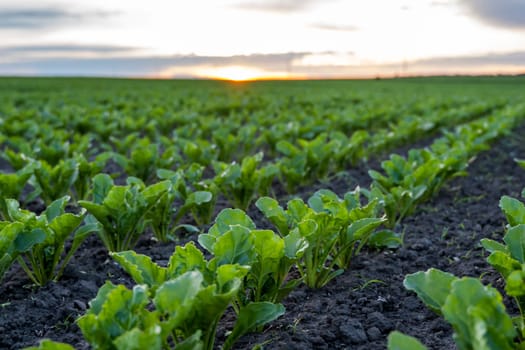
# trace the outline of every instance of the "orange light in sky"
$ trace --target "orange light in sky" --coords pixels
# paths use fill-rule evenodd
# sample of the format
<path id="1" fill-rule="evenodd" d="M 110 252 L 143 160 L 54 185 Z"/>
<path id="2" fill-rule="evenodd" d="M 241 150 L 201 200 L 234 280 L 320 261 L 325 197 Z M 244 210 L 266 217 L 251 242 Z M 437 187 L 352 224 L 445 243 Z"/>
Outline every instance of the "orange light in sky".
<path id="1" fill-rule="evenodd" d="M 237 81 L 265 80 L 274 79 L 297 79 L 302 77 L 283 72 L 270 72 L 252 67 L 234 65 L 232 66 L 209 67 L 198 70 L 198 75 L 203 78 L 207 78 L 224 80 Z"/>

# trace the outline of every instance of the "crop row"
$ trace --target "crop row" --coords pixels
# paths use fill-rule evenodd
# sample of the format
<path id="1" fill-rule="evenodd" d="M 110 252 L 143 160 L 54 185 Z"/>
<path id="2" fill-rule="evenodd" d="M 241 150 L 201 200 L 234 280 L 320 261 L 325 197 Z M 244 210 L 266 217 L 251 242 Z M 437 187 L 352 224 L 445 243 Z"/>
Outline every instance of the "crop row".
<path id="1" fill-rule="evenodd" d="M 218 175 L 211 180 L 202 181 L 202 167 L 194 164 L 186 171 L 157 170 L 157 176 L 164 180 L 147 186 L 139 178 L 129 177 L 125 186 L 117 186 L 109 175 L 101 174 L 92 177 L 104 167 L 98 161 L 88 162 L 82 155 L 60 162 L 54 168 L 44 161 L 35 161 L 23 154 L 14 153 L 7 150 L 6 154 L 15 168 L 20 168 L 17 173 L 0 175 L 0 193 L 3 198 L 11 198 L 16 205 L 28 181 L 35 189 L 28 198 L 40 195 L 48 206 L 58 200 L 65 206 L 64 197 L 69 194 L 77 196 L 77 203 L 86 208 L 105 228 L 102 238 L 109 251 L 118 251 L 133 248 L 148 222 L 157 240 L 164 241 L 174 238 L 175 232 L 180 229 L 199 231 L 195 226 L 177 224 L 184 214 L 191 213 L 195 222 L 201 227 L 211 221 L 219 189 L 238 208 L 245 209 L 257 195 L 267 195 L 277 171 L 275 165 L 268 164 L 260 168 L 261 154 L 245 158 L 241 164 L 222 164 Z M 388 221 L 387 227 L 392 227 L 404 216 L 410 213 L 418 202 L 427 199 L 440 187 L 443 180 L 463 170 L 467 163 L 463 156 L 483 147 L 485 141 L 504 129 L 512 116 L 520 114 L 520 107 L 506 109 L 496 116 L 484 118 L 458 128 L 456 133 L 447 133 L 428 150 L 411 151 L 406 159 L 395 155 L 382 164 L 387 176 L 372 171 L 370 174 L 374 182 L 369 191 L 363 191 L 367 198 L 381 198 Z M 2 200 L 0 204 L 0 214 L 6 219 L 14 214 L 8 212 L 10 202 Z M 133 162 L 134 168 L 147 173 L 152 169 L 140 166 L 141 162 Z M 328 163 L 328 156 L 315 163 L 319 166 Z M 309 153 L 298 153 L 297 157 L 309 159 Z M 487 129 L 487 123 L 498 125 Z M 451 150 L 457 150 L 458 154 L 450 154 Z M 92 201 L 84 200 L 92 194 Z M 487 136 L 481 137 L 476 133 L 483 133 Z M 294 168 L 284 167 L 289 171 Z"/>
<path id="2" fill-rule="evenodd" d="M 377 94 L 365 98 L 360 95 L 319 90 L 311 92 L 307 89 L 303 95 L 297 95 L 298 90 L 284 91 L 246 91 L 230 89 L 217 90 L 203 90 L 193 91 L 186 87 L 174 95 L 160 94 L 156 91 L 145 92 L 136 90 L 142 96 L 124 95 L 102 96 L 94 100 L 96 94 L 91 90 L 87 96 L 78 91 L 72 96 L 57 94 L 48 91 L 21 96 L 17 91 L 11 98 L 9 92 L 3 93 L 0 108 L 3 134 L 9 137 L 19 136 L 19 141 L 40 140 L 39 144 L 48 145 L 69 141 L 73 142 L 71 135 L 92 135 L 97 144 L 118 142 L 131 135 L 147 136 L 152 142 L 159 143 L 164 138 L 168 139 L 167 147 L 180 139 L 191 141 L 198 139 L 205 140 L 216 147 L 217 160 L 229 162 L 250 153 L 276 151 L 276 143 L 284 138 L 295 145 L 298 139 L 310 140 L 321 134 L 337 130 L 347 135 L 362 130 L 393 129 L 399 119 L 407 117 L 421 117 L 434 119 L 440 115 L 456 118 L 471 114 L 478 115 L 505 103 L 505 99 L 493 99 L 487 101 L 465 98 L 402 99 L 396 100 Z M 238 140 L 232 147 L 229 142 L 233 138 Z"/>
<path id="3" fill-rule="evenodd" d="M 158 179 L 171 181 L 173 185 L 166 202 L 180 201 L 180 207 L 175 217 L 179 219 L 189 211 L 200 227 L 210 222 L 219 193 L 223 194 L 235 208 L 246 209 L 256 197 L 270 194 L 275 177 L 279 179 L 292 194 L 299 185 L 322 178 L 331 172 L 344 169 L 360 160 L 409 141 L 423 137 L 439 127 L 452 125 L 470 119 L 495 108 L 476 105 L 476 113 L 466 113 L 459 116 L 454 112 L 449 119 L 438 113 L 435 117 L 402 119 L 392 127 L 397 132 L 381 129 L 372 135 L 362 130 L 354 133 L 349 137 L 340 132 L 329 134 L 323 133 L 310 140 L 300 139 L 298 145 L 282 140 L 276 143 L 276 147 L 283 156 L 276 161 L 264 162 L 263 153 L 244 157 L 240 163 L 227 163 L 216 160 L 219 153 L 213 151 L 222 143 L 210 143 L 201 139 L 177 141 L 171 145 L 151 142 L 148 137 L 139 139 L 137 134 L 132 134 L 120 141 L 113 137 L 115 151 L 109 151 L 89 157 L 93 136 L 89 133 L 70 145 L 68 141 L 60 140 L 60 133 L 49 132 L 53 140 L 35 137 L 37 141 L 22 141 L 20 136 L 6 136 L 8 146 L 16 145 L 17 151 L 8 148 L 2 153 L 17 173 L 0 175 L 0 196 L 19 200 L 28 181 L 34 191 L 25 196 L 26 203 L 40 196 L 46 205 L 68 194 L 77 202 L 88 198 L 92 177 L 108 168 L 108 163 L 117 163 L 126 175 L 137 177 L 146 183 L 151 183 Z M 156 237 L 163 242 L 174 235 L 164 226 L 155 230 Z M 203 177 L 210 163 L 215 175 L 212 179 Z M 242 141 L 237 138 L 226 137 L 230 143 L 229 150 Z M 0 203 L 0 212 L 5 218 L 7 209 Z M 166 205 L 165 216 L 171 213 Z M 193 229 L 187 225 L 179 228 Z M 509 113 L 508 109 L 501 113 Z"/>
<path id="4" fill-rule="evenodd" d="M 404 285 L 408 290 L 414 291 L 423 302 L 432 310 L 443 317 L 451 324 L 454 330 L 454 339 L 459 350 L 474 349 L 523 349 L 525 344 L 525 204 L 517 199 L 503 195 L 499 204 L 508 222 L 502 243 L 489 239 L 482 239 L 480 243 L 489 254 L 486 261 L 500 274 L 504 281 L 504 290 L 508 297 L 513 299 L 519 312 L 518 317 L 512 317 L 507 313 L 502 296 L 496 288 L 483 285 L 479 278 L 467 277 L 459 278 L 449 273 L 434 268 L 405 276 Z M 427 349 L 416 339 L 394 331 L 389 337 L 389 350 L 422 350 Z M 525 187 L 522 192 L 522 197 L 525 198 Z M 517 161 L 523 166 L 523 161 Z"/>
<path id="5" fill-rule="evenodd" d="M 212 257 L 207 260 L 193 242 L 177 248 L 166 267 L 157 266 L 149 257 L 123 250 L 132 247 L 146 226 L 169 217 L 163 198 L 167 198 L 174 185 L 172 178 L 148 186 L 136 178 L 128 178 L 126 185 L 115 185 L 108 175 L 96 175 L 93 181 L 91 199 L 77 202 L 90 214 L 76 233 L 66 259 L 90 231 L 95 230 L 113 257 L 131 276 L 137 284 L 133 289 L 106 283 L 92 302 L 87 313 L 77 321 L 87 341 L 97 348 L 139 349 L 147 345 L 154 348 L 213 348 L 217 325 L 228 306 L 232 306 L 237 318 L 234 328 L 222 346 L 227 350 L 242 334 L 259 328 L 283 314 L 284 308 L 279 302 L 301 282 L 315 289 L 321 287 L 343 272 L 363 246 L 394 246 L 400 243 L 399 237 L 389 229 L 414 210 L 417 205 L 437 192 L 446 179 L 463 174 L 472 156 L 487 147 L 488 142 L 512 129 L 523 115 L 521 106 L 461 126 L 437 140 L 427 149 L 411 150 L 407 157 L 393 155 L 381 165 L 385 174 L 370 172 L 373 182 L 369 189 L 357 189 L 348 193 L 342 198 L 327 190 L 319 190 L 305 203 L 299 199 L 291 199 L 285 208 L 271 197 L 258 198 L 256 205 L 277 230 L 259 230 L 245 212 L 238 209 L 225 209 L 217 217 L 207 233 L 199 235 L 198 243 Z M 40 216 L 19 208 L 17 200 L 5 200 L 6 221 L 2 229 L 2 237 L 8 237 L 0 248 L 1 261 L 5 267 L 17 259 L 37 285 L 47 282 L 38 280 L 41 271 L 47 271 L 46 280 L 56 278 L 64 243 L 56 238 L 67 238 L 79 225 L 86 211 L 75 214 L 64 212 L 66 197 L 53 201 Z M 299 272 L 299 278 L 287 277 L 292 268 Z M 194 198 L 194 202 L 205 201 L 203 192 Z M 57 228 L 70 227 L 69 234 L 60 233 Z M 54 346 L 48 342 L 42 342 L 41 347 Z"/>
<path id="6" fill-rule="evenodd" d="M 213 160 L 228 162 L 241 159 L 246 155 L 262 151 L 272 156 L 279 154 L 278 141 L 285 140 L 296 146 L 302 141 L 310 141 L 324 134 L 329 140 L 337 140 L 345 135 L 351 135 L 357 132 L 379 134 L 365 143 L 377 151 L 384 151 L 380 141 L 394 137 L 399 132 L 405 135 L 398 138 L 414 137 L 412 130 L 429 133 L 441 127 L 449 127 L 492 112 L 504 104 L 500 102 L 475 101 L 450 109 L 444 109 L 422 114 L 408 112 L 401 116 L 391 111 L 379 112 L 375 108 L 375 115 L 370 112 L 349 116 L 343 113 L 324 116 L 291 110 L 271 118 L 272 112 L 268 107 L 263 112 L 271 114 L 265 118 L 235 114 L 227 115 L 228 123 L 214 114 L 205 116 L 186 113 L 183 121 L 174 116 L 156 116 L 142 120 L 133 117 L 127 126 L 115 125 L 130 117 L 120 115 L 91 117 L 69 116 L 67 112 L 62 111 L 63 117 L 45 114 L 40 117 L 37 113 L 6 111 L 2 121 L 2 142 L 30 156 L 45 160 L 53 166 L 60 159 L 70 157 L 74 152 L 83 153 L 89 150 L 90 154 L 98 148 L 104 151 L 114 151 L 124 156 L 129 154 L 129 147 L 138 142 L 142 146 L 152 143 L 173 153 L 171 148 L 176 146 L 181 158 L 206 165 Z M 203 155 L 197 157 L 194 153 L 194 148 L 201 148 Z M 86 123 L 86 128 L 80 128 L 76 123 Z M 373 124 L 364 121 L 373 119 Z"/>

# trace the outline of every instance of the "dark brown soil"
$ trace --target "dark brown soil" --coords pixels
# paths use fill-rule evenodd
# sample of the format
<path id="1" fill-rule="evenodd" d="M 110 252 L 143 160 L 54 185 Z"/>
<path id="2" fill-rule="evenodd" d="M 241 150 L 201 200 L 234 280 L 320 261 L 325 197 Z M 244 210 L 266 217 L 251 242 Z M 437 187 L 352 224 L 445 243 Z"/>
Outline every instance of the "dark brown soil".
<path id="1" fill-rule="evenodd" d="M 235 348 L 248 350 L 256 344 L 263 344 L 266 349 L 385 349 L 387 333 L 395 329 L 417 337 L 432 349 L 454 349 L 451 328 L 440 318 L 428 310 L 413 293 L 407 292 L 401 284 L 406 274 L 435 267 L 460 275 L 479 276 L 488 271 L 483 278 L 484 282 L 498 285 L 497 276 L 486 263 L 479 241 L 483 237 L 501 238 L 506 223 L 497 204 L 502 194 L 518 197 L 525 184 L 525 171 L 514 164 L 513 157 L 525 158 L 525 128 L 521 127 L 512 137 L 506 137 L 495 144 L 492 149 L 479 155 L 469 167 L 470 176 L 455 179 L 446 185 L 435 199 L 421 207 L 417 213 L 403 222 L 399 230 L 404 233 L 404 246 L 394 251 L 365 251 L 355 259 L 352 268 L 320 290 L 311 290 L 303 286 L 294 291 L 284 302 L 287 310 L 285 315 L 268 326 L 262 333 L 249 335 L 241 339 Z M 93 236 L 87 240 L 74 257 L 61 280 L 39 289 L 34 289 L 19 267 L 15 266 L 6 275 L 0 289 L 0 349 L 16 349 L 37 344 L 40 339 L 47 338 L 70 343 L 78 349 L 89 349 L 74 321 L 86 310 L 88 304 L 105 280 L 131 285 L 131 281 L 108 256 L 98 239 Z M 341 195 L 358 184 L 366 186 L 366 171 L 356 170 L 333 178 L 329 184 L 323 183 L 304 190 L 304 195 L 319 187 L 328 187 Z M 154 260 L 165 262 L 173 251 L 174 244 L 160 245 L 147 238 L 139 242 L 138 251 L 152 256 Z M 250 210 L 257 222 L 263 224 L 259 214 Z M 221 328 L 218 333 L 220 339 L 227 329 Z"/>

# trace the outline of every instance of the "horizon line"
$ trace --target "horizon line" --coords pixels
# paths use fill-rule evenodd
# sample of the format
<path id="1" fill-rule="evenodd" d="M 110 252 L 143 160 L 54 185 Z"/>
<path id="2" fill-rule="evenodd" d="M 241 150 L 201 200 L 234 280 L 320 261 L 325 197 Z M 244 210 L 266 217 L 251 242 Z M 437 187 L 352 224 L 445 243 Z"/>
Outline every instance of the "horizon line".
<path id="1" fill-rule="evenodd" d="M 243 79 L 233 79 L 214 77 L 173 77 L 151 76 L 146 75 L 142 76 L 106 75 L 60 75 L 46 74 L 32 75 L 28 74 L 0 75 L 0 79 L 96 79 L 119 80 L 138 80 L 167 81 L 172 80 L 177 81 L 211 81 L 241 83 L 256 82 L 287 81 L 315 81 L 374 80 L 385 80 L 429 78 L 474 78 L 525 77 L 525 71 L 513 73 L 486 73 L 476 74 L 466 73 L 442 74 L 438 73 L 420 74 L 394 74 L 362 76 L 321 76 L 303 77 L 299 76 L 295 77 L 263 77 Z"/>

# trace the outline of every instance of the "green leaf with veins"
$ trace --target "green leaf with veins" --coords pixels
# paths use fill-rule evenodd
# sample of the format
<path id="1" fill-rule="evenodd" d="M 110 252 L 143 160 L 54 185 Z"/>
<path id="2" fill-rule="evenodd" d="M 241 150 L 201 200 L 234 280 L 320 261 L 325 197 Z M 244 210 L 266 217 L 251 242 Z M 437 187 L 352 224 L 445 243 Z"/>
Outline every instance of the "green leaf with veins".
<path id="1" fill-rule="evenodd" d="M 446 299 L 449 295 L 451 286 L 453 281 L 457 280 L 457 277 L 449 273 L 443 272 L 436 269 L 432 268 L 424 272 L 417 272 L 406 276 L 403 283 L 406 288 L 415 292 L 418 296 L 429 308 L 438 313 L 441 313 L 441 309 L 445 303 Z"/>
<path id="2" fill-rule="evenodd" d="M 505 214 L 508 222 L 511 227 L 521 224 L 525 224 L 525 205 L 520 201 L 514 198 L 507 196 L 503 196 L 500 201 L 499 205 Z"/>

